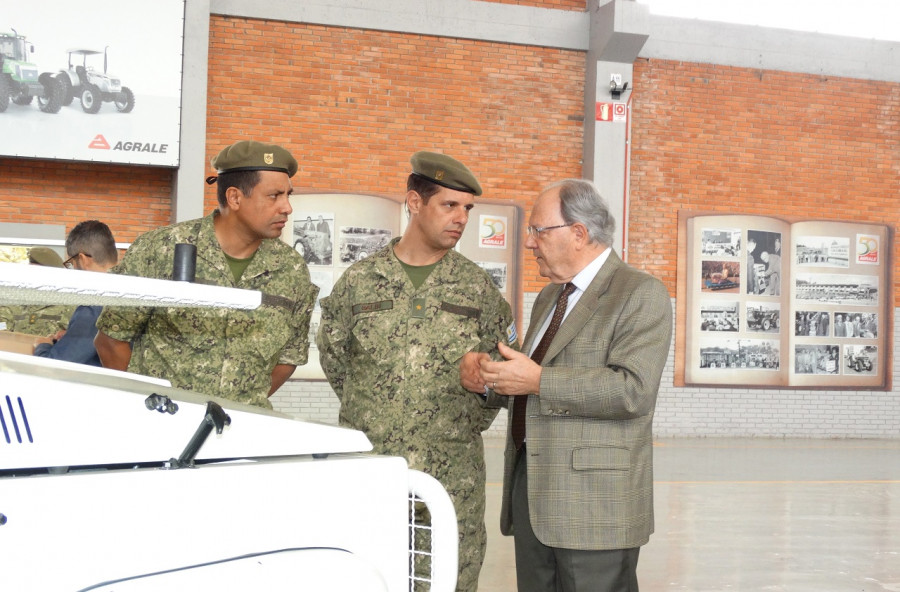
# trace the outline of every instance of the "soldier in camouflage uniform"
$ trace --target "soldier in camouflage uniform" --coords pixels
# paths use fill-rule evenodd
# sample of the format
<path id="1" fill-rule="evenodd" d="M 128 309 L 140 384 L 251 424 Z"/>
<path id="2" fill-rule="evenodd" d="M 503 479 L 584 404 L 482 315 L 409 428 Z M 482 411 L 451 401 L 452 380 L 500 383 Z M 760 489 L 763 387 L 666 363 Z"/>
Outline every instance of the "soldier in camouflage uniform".
<path id="1" fill-rule="evenodd" d="M 208 183 L 218 182 L 219 208 L 209 216 L 155 230 L 137 238 L 113 273 L 165 279 L 172 279 L 175 244 L 190 243 L 197 248 L 196 283 L 263 291 L 262 305 L 256 310 L 165 308 L 106 308 L 96 323 L 100 332 L 95 342 L 104 366 L 169 379 L 175 386 L 271 409 L 268 396 L 280 387 L 298 365 L 307 363 L 309 323 L 318 288 L 311 283 L 306 263 L 300 255 L 278 238 L 292 210 L 288 200 L 292 190 L 290 178 L 297 170 L 297 161 L 282 147 L 243 140 L 223 150 L 212 162 L 219 176 L 208 178 Z"/>
<path id="2" fill-rule="evenodd" d="M 3 330 L 48 338 L 55 336 L 58 332 L 66 330 L 68 326 L 68 322 L 76 307 L 64 305 L 14 305 L 10 306 L 0 306 L 0 330 Z M 64 267 L 64 263 L 61 257 L 52 249 L 45 247 L 33 247 L 28 252 L 29 264 L 51 267 Z"/>
<path id="3" fill-rule="evenodd" d="M 321 364 L 339 400 L 341 424 L 364 431 L 378 453 L 405 457 L 412 468 L 424 471 L 439 480 L 452 498 L 458 518 L 460 545 L 457 590 L 476 591 L 486 544 L 485 513 L 485 468 L 481 432 L 489 427 L 499 410 L 484 407 L 483 384 L 465 385 L 480 393 L 469 392 L 461 385 L 461 375 L 472 372 L 477 376 L 477 352 L 498 358 L 497 342 L 512 343 L 517 339 L 510 308 L 485 271 L 452 249 L 464 230 L 475 196 L 482 193 L 477 181 L 463 164 L 440 154 L 416 153 L 405 199 L 411 217 L 405 234 L 381 250 L 347 268 L 329 296 L 321 301 L 322 317 L 317 340 Z"/>

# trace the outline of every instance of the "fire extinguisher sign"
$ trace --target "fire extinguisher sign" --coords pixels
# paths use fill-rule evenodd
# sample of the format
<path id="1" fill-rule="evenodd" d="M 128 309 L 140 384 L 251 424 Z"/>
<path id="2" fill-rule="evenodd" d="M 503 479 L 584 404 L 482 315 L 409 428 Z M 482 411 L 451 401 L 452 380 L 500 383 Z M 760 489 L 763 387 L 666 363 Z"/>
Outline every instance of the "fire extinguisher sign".
<path id="1" fill-rule="evenodd" d="M 596 121 L 607 121 L 622 122 L 626 121 L 627 107 L 626 103 L 622 102 L 596 102 Z"/>

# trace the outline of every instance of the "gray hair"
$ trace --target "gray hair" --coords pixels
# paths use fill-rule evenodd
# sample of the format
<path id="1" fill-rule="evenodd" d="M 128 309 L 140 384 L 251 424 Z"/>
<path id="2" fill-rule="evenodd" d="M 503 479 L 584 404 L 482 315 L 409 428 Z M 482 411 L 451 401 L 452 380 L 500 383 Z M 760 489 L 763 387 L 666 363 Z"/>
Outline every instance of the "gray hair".
<path id="1" fill-rule="evenodd" d="M 573 178 L 560 181 L 549 186 L 547 190 L 559 187 L 560 208 L 561 214 L 566 224 L 582 223 L 586 228 L 591 242 L 597 242 L 610 247 L 614 241 L 615 220 L 609 209 L 607 202 L 601 195 L 598 189 L 591 181 Z"/>

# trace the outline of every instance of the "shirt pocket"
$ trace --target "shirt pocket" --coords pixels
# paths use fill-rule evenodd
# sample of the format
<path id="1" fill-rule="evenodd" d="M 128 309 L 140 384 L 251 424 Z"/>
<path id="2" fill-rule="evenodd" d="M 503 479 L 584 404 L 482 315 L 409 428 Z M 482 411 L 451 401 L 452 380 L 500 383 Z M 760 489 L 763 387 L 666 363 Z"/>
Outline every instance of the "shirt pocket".
<path id="1" fill-rule="evenodd" d="M 478 349 L 481 342 L 479 319 L 482 311 L 477 308 L 445 302 L 441 302 L 435 315 L 435 330 L 433 334 L 436 341 L 434 345 L 442 351 L 445 360 L 452 365 L 458 365 L 459 361 L 466 353 Z"/>
<path id="2" fill-rule="evenodd" d="M 254 311 L 246 313 L 237 313 L 242 316 L 246 315 L 246 335 L 250 342 L 246 345 L 256 350 L 261 358 L 271 364 L 276 363 L 285 347 L 292 338 L 292 311 L 281 306 L 263 305 Z"/>
<path id="3" fill-rule="evenodd" d="M 391 313 L 392 309 L 383 309 L 357 313 L 353 317 L 352 327 L 350 332 L 359 349 L 365 354 L 377 362 L 387 363 L 387 356 L 384 350 L 389 346 L 392 350 L 396 347 L 403 347 L 403 343 L 398 343 L 394 318 Z"/>

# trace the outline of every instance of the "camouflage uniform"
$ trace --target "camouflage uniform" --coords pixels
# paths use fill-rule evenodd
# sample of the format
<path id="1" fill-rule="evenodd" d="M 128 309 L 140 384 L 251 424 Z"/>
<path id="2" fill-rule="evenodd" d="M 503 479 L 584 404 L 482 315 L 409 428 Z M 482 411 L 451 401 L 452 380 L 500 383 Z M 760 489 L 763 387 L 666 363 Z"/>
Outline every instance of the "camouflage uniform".
<path id="1" fill-rule="evenodd" d="M 393 251 L 396 238 L 387 247 L 348 268 L 336 284 L 330 296 L 321 300 L 322 314 L 318 343 L 321 364 L 341 403 L 340 423 L 364 431 L 378 453 L 405 457 L 412 468 L 421 470 L 438 479 L 451 496 L 457 513 L 460 541 L 458 590 L 475 590 L 485 551 L 485 468 L 481 432 L 489 427 L 499 410 L 485 408 L 482 397 L 464 390 L 459 381 L 459 360 L 469 351 L 489 352 L 498 359 L 497 341 L 509 342 L 508 334 L 514 330 L 510 308 L 484 271 L 454 250 L 447 253 L 419 289 L 415 289 Z"/>
<path id="2" fill-rule="evenodd" d="M 256 310 L 192 308 L 107 307 L 97 321 L 98 329 L 114 339 L 134 342 L 128 371 L 169 379 L 174 386 L 271 409 L 267 396 L 271 383 L 271 373 L 276 364 L 301 365 L 307 362 L 309 345 L 308 334 L 312 309 L 319 289 L 311 281 L 305 261 L 288 245 L 277 239 L 264 239 L 239 282 L 235 282 L 223 252 L 215 236 L 213 222 L 218 210 L 209 216 L 152 231 L 137 238 L 113 273 L 171 280 L 176 243 L 191 243 L 197 245 L 196 283 L 264 291 L 263 304 Z"/>
<path id="3" fill-rule="evenodd" d="M 0 306 L 0 329 L 24 334 L 47 337 L 67 328 L 69 320 L 76 307 L 61 305 L 23 305 L 19 306 Z"/>

